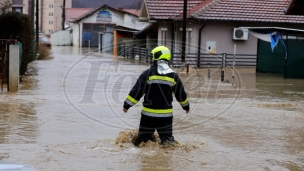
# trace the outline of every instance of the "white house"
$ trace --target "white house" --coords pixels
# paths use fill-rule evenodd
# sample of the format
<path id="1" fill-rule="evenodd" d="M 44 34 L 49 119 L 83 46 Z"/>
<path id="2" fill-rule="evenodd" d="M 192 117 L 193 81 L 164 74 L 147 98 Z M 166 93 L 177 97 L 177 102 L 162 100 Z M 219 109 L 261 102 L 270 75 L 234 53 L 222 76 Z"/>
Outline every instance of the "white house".
<path id="1" fill-rule="evenodd" d="M 150 24 L 146 22 L 140 22 L 137 15 L 126 11 L 122 9 L 117 9 L 110 7 L 106 5 L 96 8 L 72 21 L 73 25 L 73 45 L 81 47 L 98 47 L 103 52 L 111 52 L 115 53 L 115 45 L 119 37 L 119 32 L 129 32 L 128 36 L 129 35 L 132 37 L 134 33 L 141 30 Z"/>

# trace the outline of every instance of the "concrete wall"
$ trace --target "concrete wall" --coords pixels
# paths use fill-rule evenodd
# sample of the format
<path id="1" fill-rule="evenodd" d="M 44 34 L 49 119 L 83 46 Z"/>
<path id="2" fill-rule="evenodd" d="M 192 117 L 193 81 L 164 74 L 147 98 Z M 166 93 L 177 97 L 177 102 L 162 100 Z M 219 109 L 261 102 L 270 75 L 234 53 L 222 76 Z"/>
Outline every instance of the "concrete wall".
<path id="1" fill-rule="evenodd" d="M 10 45 L 9 48 L 9 76 L 8 80 L 9 84 L 8 91 L 13 92 L 17 92 L 19 89 L 19 45 Z"/>
<path id="2" fill-rule="evenodd" d="M 29 1 L 27 0 L 23 0 L 23 5 L 24 3 L 23 10 L 23 14 L 29 14 L 29 10 L 28 12 L 29 8 L 28 10 L 29 3 L 28 5 Z"/>
<path id="3" fill-rule="evenodd" d="M 207 23 L 205 27 L 202 31 L 201 52 L 206 53 L 207 53 L 206 48 L 206 42 L 208 41 L 212 41 L 216 42 L 216 53 L 220 53 L 218 54 L 224 53 L 233 54 L 234 52 L 234 44 L 236 44 L 236 53 L 239 54 L 256 54 L 257 52 L 257 38 L 249 34 L 248 40 L 233 40 L 233 28 L 238 27 L 242 25 L 225 22 L 223 23 L 215 22 L 211 22 L 213 23 Z"/>
<path id="4" fill-rule="evenodd" d="M 148 26 L 149 24 L 146 22 L 139 22 L 139 21 L 138 17 L 137 17 L 133 15 L 128 14 L 124 14 L 123 26 L 130 28 L 135 28 L 133 29 L 141 30 Z"/>
<path id="5" fill-rule="evenodd" d="M 73 36 L 72 40 L 73 42 L 73 46 L 80 47 L 80 43 L 82 40 L 82 35 L 80 33 L 82 32 L 82 23 L 74 23 L 73 26 Z M 80 31 L 81 29 L 81 32 Z"/>
<path id="6" fill-rule="evenodd" d="M 60 46 L 65 45 L 63 46 L 68 46 L 72 45 L 73 41 L 72 43 L 72 38 L 71 31 L 69 30 L 60 30 L 51 34 L 50 40 L 53 46 Z"/>
<path id="7" fill-rule="evenodd" d="M 208 53 L 206 46 L 207 42 L 214 42 L 216 47 L 215 53 L 220 54 L 224 53 L 228 53 L 233 54 L 234 50 L 234 43 L 237 47 L 236 53 L 241 54 L 257 54 L 257 38 L 249 34 L 248 40 L 233 40 L 233 28 L 237 27 L 244 26 L 237 23 L 219 22 L 207 22 L 201 33 L 201 44 L 200 48 L 202 53 Z M 204 25 L 204 22 L 188 22 L 187 25 L 186 52 L 191 53 L 197 53 L 198 51 L 199 32 L 200 28 Z M 182 44 L 181 45 L 182 37 L 182 23 L 175 23 L 175 34 L 176 36 L 174 42 L 175 49 L 174 50 L 176 53 L 181 52 Z M 167 28 L 167 37 L 168 41 L 167 46 L 171 48 L 172 30 L 172 23 L 168 24 L 160 24 L 158 31 L 158 44 L 161 45 L 162 33 L 162 28 Z"/>

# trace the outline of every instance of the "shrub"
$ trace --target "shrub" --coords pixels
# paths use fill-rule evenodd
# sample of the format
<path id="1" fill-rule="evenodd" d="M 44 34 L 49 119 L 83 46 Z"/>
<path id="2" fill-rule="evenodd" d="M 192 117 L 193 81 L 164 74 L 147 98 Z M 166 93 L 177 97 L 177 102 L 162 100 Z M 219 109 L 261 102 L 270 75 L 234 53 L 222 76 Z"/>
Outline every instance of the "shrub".
<path id="1" fill-rule="evenodd" d="M 1 14 L 0 17 L 0 39 L 9 39 L 13 36 L 17 36 L 21 39 L 19 40 L 22 44 L 23 50 L 22 57 L 22 61 L 20 73 L 22 76 L 26 71 L 28 63 L 33 61 L 34 59 L 35 61 L 35 46 L 34 31 L 30 21 L 30 19 L 28 15 L 17 13 L 7 12 L 9 13 Z"/>

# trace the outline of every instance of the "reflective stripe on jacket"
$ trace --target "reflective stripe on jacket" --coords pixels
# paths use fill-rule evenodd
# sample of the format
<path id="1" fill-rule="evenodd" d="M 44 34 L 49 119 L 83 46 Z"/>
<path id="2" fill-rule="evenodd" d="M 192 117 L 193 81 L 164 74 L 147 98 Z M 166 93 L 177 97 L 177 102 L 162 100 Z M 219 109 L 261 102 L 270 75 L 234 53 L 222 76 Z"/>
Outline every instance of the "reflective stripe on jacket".
<path id="1" fill-rule="evenodd" d="M 182 83 L 179 77 L 176 73 L 170 73 L 163 75 L 158 74 L 157 69 L 157 65 L 153 65 L 148 69 L 141 74 L 137 80 L 135 84 L 128 95 L 124 103 L 124 108 L 128 109 L 138 103 L 141 97 L 144 96 L 143 106 L 142 110 L 142 114 L 149 116 L 156 117 L 168 117 L 173 116 L 173 109 L 172 105 L 173 97 L 172 93 L 174 94 L 176 99 L 184 110 L 189 110 L 189 101 L 188 99 Z"/>

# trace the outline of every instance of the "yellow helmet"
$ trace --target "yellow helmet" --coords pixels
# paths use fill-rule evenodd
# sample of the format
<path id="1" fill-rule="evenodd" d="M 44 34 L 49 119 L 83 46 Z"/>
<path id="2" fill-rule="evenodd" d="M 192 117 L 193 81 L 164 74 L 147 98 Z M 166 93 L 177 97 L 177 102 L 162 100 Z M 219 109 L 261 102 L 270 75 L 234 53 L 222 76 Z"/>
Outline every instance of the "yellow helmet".
<path id="1" fill-rule="evenodd" d="M 151 51 L 152 57 L 155 60 L 165 60 L 170 61 L 171 57 L 171 55 L 170 51 L 167 47 L 163 46 L 159 46 L 155 48 Z"/>

